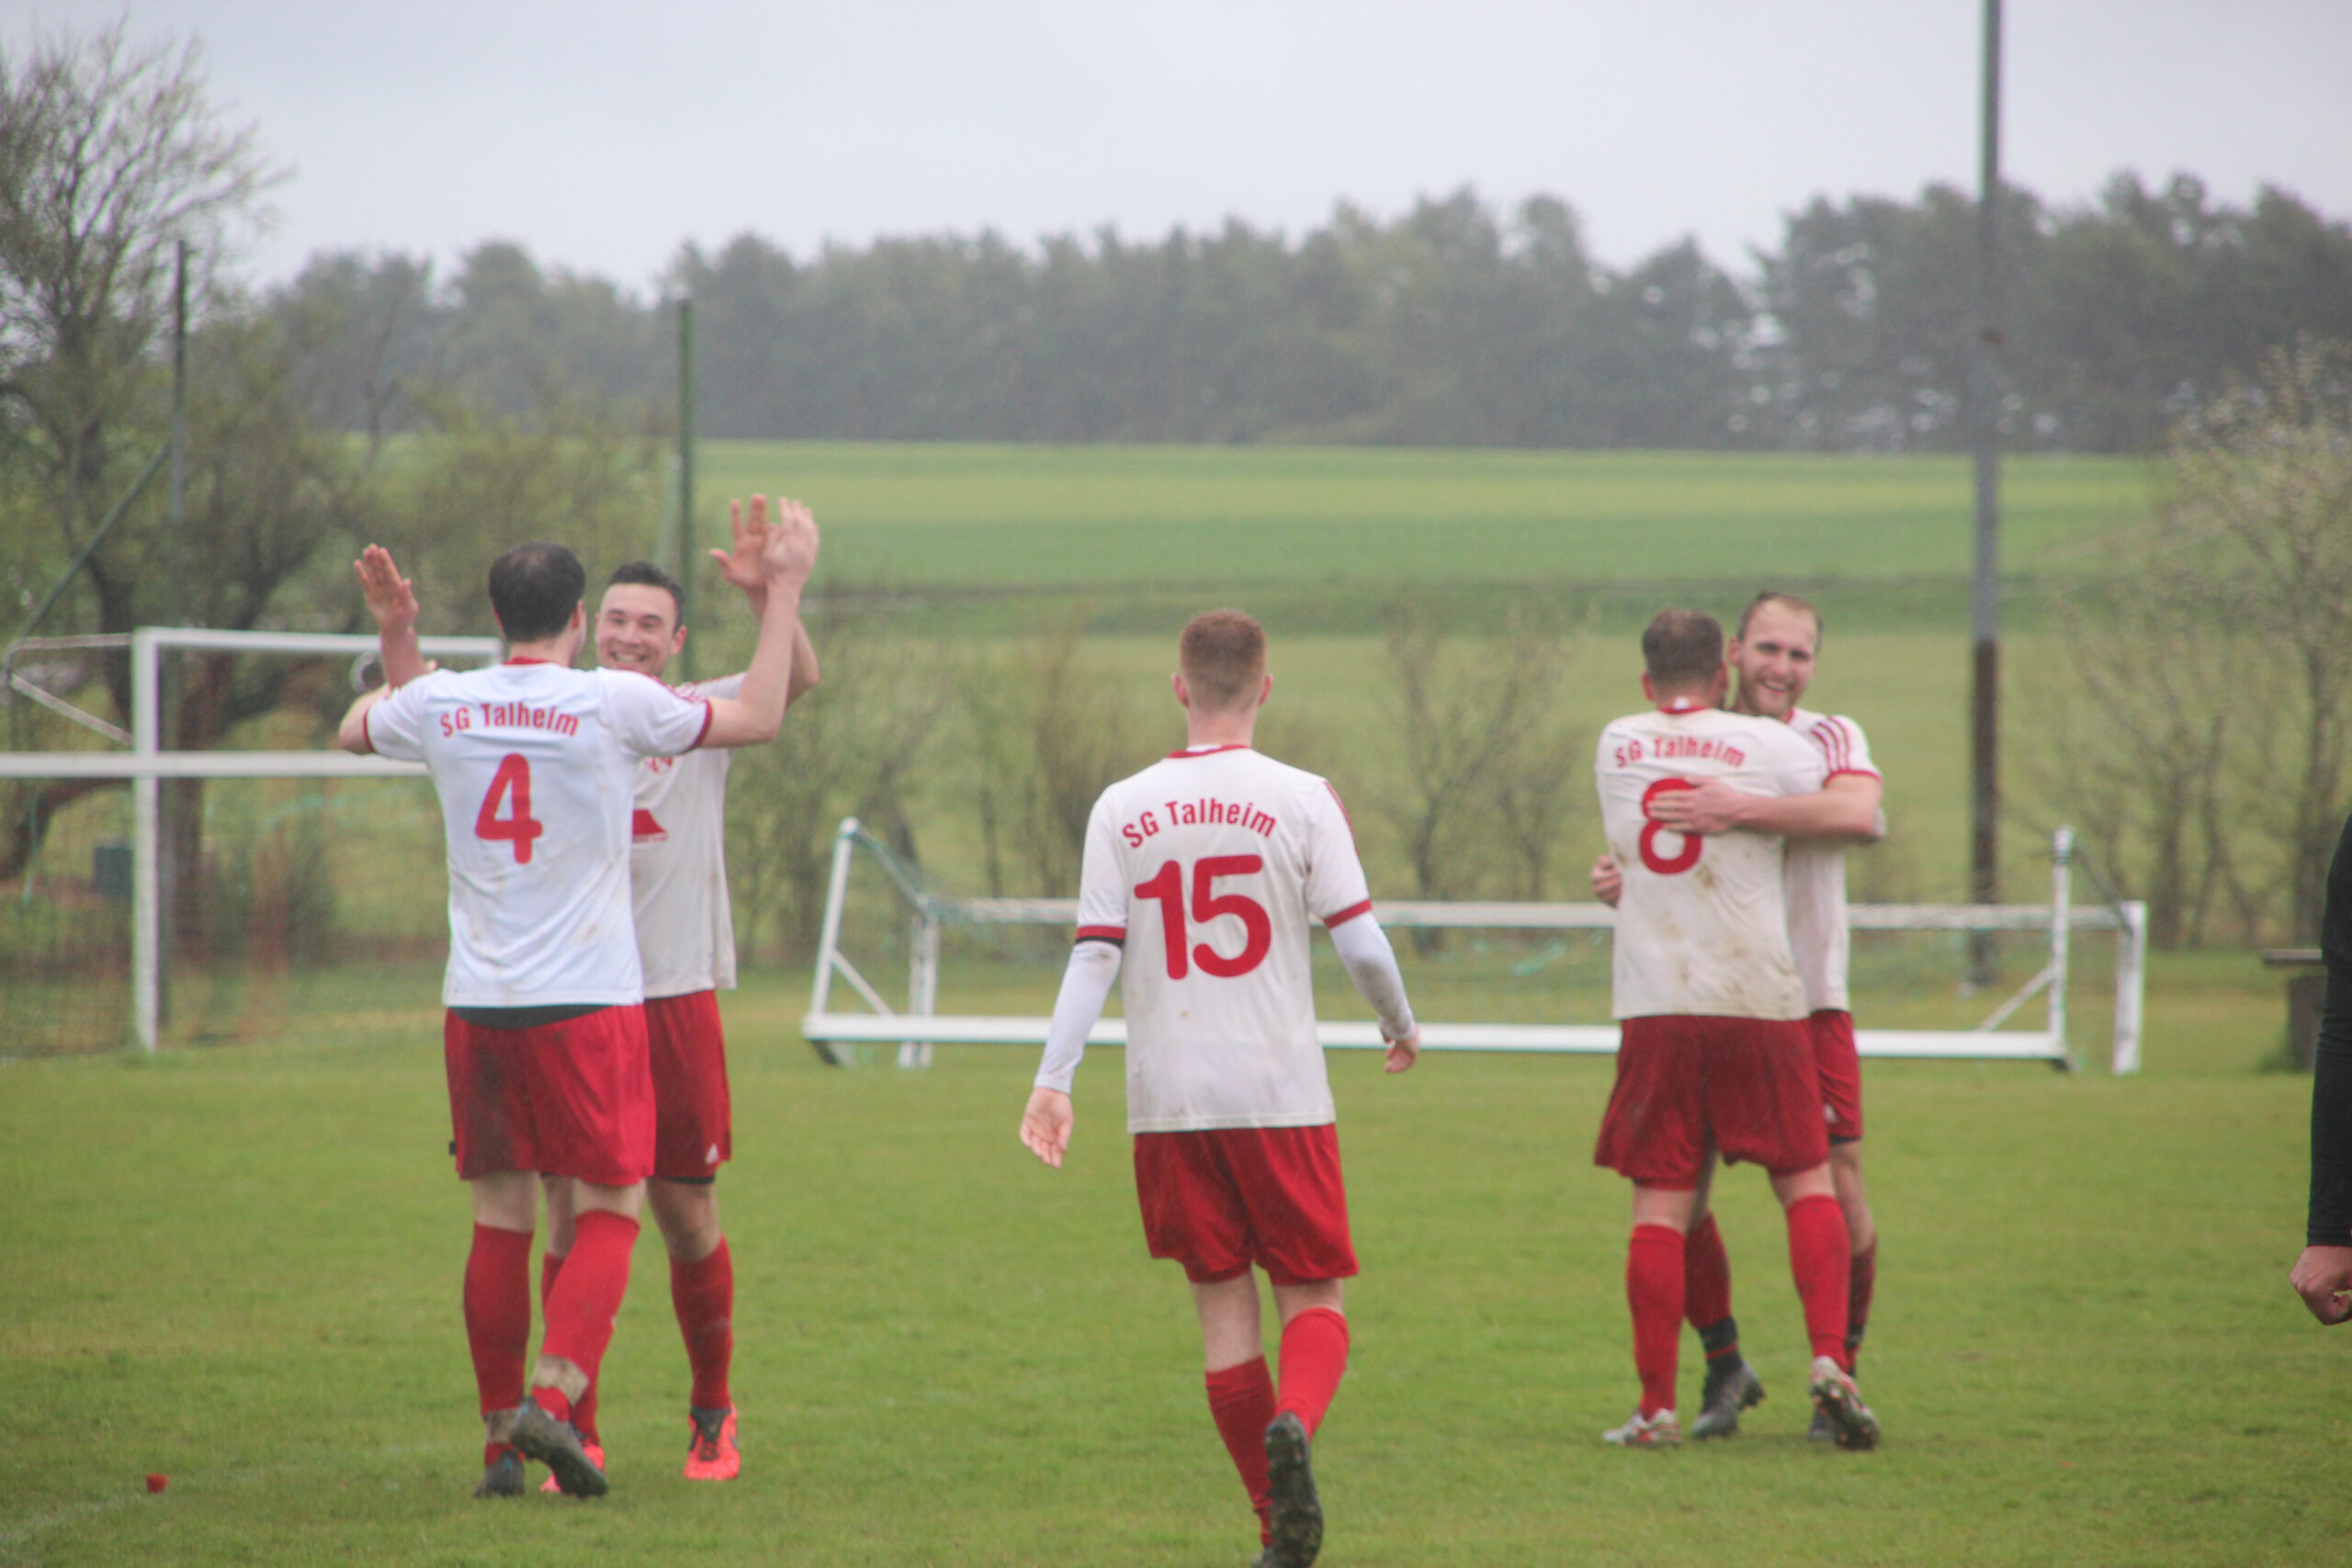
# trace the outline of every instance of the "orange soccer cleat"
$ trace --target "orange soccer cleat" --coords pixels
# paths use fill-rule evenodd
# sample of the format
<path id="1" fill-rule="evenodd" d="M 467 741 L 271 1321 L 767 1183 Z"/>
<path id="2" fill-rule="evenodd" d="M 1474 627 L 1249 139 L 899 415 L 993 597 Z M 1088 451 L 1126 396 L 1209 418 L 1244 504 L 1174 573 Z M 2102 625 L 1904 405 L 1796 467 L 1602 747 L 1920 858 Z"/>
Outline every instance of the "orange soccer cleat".
<path id="1" fill-rule="evenodd" d="M 725 1481 L 737 1478 L 741 1469 L 741 1456 L 737 1441 L 737 1415 L 732 1407 L 715 1410 L 690 1407 L 691 1436 L 689 1452 L 682 1472 L 687 1480 Z"/>

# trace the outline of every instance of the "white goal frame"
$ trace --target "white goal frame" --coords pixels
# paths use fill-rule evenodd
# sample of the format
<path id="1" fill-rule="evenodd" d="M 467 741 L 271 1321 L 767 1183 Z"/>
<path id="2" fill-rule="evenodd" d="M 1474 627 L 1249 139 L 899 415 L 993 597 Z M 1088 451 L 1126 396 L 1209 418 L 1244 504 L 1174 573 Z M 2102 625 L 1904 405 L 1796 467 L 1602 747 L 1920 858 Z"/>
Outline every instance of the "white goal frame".
<path id="1" fill-rule="evenodd" d="M 802 1019 L 802 1034 L 831 1062 L 840 1044 L 895 1044 L 900 1066 L 927 1066 L 935 1043 L 1043 1046 L 1048 1017 L 940 1015 L 936 1010 L 943 924 L 1075 926 L 1076 898 L 954 898 L 930 891 L 851 817 L 837 830 L 808 1013 Z M 2114 931 L 2118 942 L 2111 1071 L 2120 1075 L 2139 1071 L 2147 932 L 2143 902 L 2076 907 L 2070 888 L 2074 830 L 2062 827 L 2053 834 L 2052 897 L 2048 905 L 1851 905 L 1849 930 L 1929 931 L 2047 931 L 2050 954 L 2041 969 L 1973 1029 L 1963 1031 L 1858 1030 L 1858 1050 L 1864 1056 L 2041 1061 L 2070 1071 L 2075 1065 L 2066 1041 L 2066 988 L 2073 932 Z M 862 849 L 872 855 L 910 910 L 911 959 L 904 1005 L 895 1008 L 840 950 L 840 937 L 853 858 Z M 1386 930 L 1456 928 L 1565 931 L 1612 928 L 1615 911 L 1600 903 L 1404 902 L 1380 903 L 1379 918 Z M 1616 1024 L 1504 1024 L 1422 1021 L 1422 1048 L 1435 1051 L 1614 1054 L 1621 1032 Z M 1325 1048 L 1377 1049 L 1384 1045 L 1374 1021 L 1323 1021 L 1317 1028 Z M 2041 1030 L 2010 1032 L 2000 1027 L 2038 995 L 2047 1011 Z M 1090 1032 L 1089 1044 L 1125 1046 L 1125 1021 L 1104 1018 Z M 831 987 L 837 977 L 871 1010 L 835 1011 Z"/>
<path id="2" fill-rule="evenodd" d="M 170 649 L 356 657 L 379 649 L 379 637 L 368 635 L 146 627 L 132 632 L 59 639 L 29 639 L 8 649 L 10 688 L 110 739 L 128 742 L 130 750 L 0 752 L 0 778 L 126 778 L 132 782 L 134 819 L 131 954 L 134 1036 L 139 1050 L 157 1049 L 161 1016 L 162 917 L 160 881 L 160 780 L 166 778 L 425 777 L 424 765 L 337 750 L 164 750 L 161 746 L 161 652 Z M 54 648 L 96 649 L 129 647 L 131 660 L 132 714 L 129 734 L 16 674 L 13 662 L 19 652 Z M 491 637 L 426 637 L 417 639 L 424 656 L 444 660 L 494 661 L 503 656 L 503 642 Z"/>

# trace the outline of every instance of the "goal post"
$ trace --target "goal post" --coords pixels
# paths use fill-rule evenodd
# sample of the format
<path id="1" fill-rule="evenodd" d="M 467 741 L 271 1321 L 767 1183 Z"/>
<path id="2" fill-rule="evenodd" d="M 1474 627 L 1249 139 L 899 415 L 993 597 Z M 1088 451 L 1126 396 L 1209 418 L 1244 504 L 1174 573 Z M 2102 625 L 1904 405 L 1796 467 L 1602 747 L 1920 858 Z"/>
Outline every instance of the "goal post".
<path id="1" fill-rule="evenodd" d="M 132 795 L 130 962 L 133 1039 L 141 1051 L 156 1050 L 160 1032 L 163 948 L 160 784 L 163 779 L 251 779 L 425 777 L 424 766 L 335 750 L 166 750 L 162 748 L 162 655 L 167 649 L 356 658 L 379 648 L 379 638 L 368 635 L 147 627 L 124 635 L 51 640 L 51 646 L 98 649 L 128 648 L 130 660 L 131 721 L 128 733 L 20 678 L 14 663 L 19 646 L 9 650 L 9 688 L 108 739 L 127 739 L 130 750 L 0 752 L 0 779 L 91 778 L 129 780 Z M 424 637 L 418 647 L 430 659 L 492 662 L 504 646 L 491 637 Z"/>
<path id="2" fill-rule="evenodd" d="M 895 1045 L 899 1066 L 927 1066 L 934 1043 L 1043 1045 L 1050 1018 L 1043 1010 L 940 1012 L 942 933 L 959 928 L 1075 929 L 1075 898 L 960 897 L 939 892 L 852 818 L 837 830 L 804 1035 L 827 1061 L 839 1061 L 842 1046 Z M 2139 1070 L 2147 929 L 2143 903 L 2077 905 L 2071 895 L 2074 832 L 2062 827 L 2052 838 L 2052 900 L 2046 905 L 1851 905 L 1848 923 L 1852 931 L 2043 934 L 2040 966 L 1972 1029 L 1858 1029 L 1860 1054 L 1871 1057 L 2039 1061 L 2071 1070 L 2066 1007 L 2075 931 L 2113 932 L 2115 942 L 2111 1071 L 2126 1075 Z M 1613 927 L 1615 911 L 1600 903 L 1399 902 L 1379 904 L 1381 924 L 1391 932 L 1604 932 Z M 1613 1054 L 1621 1032 L 1615 1022 L 1449 1021 L 1419 1007 L 1425 1051 Z M 875 863 L 888 894 L 908 964 L 903 1000 L 894 1004 L 843 949 L 854 870 L 861 857 Z M 1328 1049 L 1379 1049 L 1385 1044 L 1372 1021 L 1322 1021 L 1317 1036 Z M 1125 1021 L 1105 1017 L 1089 1035 L 1091 1044 L 1125 1045 Z M 2039 998 L 2041 1028 L 2003 1026 Z M 865 1006 L 837 1007 L 837 982 Z"/>

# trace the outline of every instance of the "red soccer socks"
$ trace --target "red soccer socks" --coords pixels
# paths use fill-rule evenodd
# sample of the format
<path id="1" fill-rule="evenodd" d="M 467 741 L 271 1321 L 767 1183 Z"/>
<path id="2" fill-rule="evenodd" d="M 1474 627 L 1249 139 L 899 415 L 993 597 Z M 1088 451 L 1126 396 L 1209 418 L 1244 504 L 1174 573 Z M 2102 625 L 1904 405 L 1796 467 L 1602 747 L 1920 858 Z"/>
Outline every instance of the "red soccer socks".
<path id="1" fill-rule="evenodd" d="M 547 1301 L 547 1326 L 541 1359 L 559 1359 L 575 1368 L 582 1382 L 571 1389 L 542 1385 L 532 1388 L 532 1396 L 559 1419 L 571 1420 L 573 1400 L 592 1386 L 614 1330 L 616 1314 L 628 1284 L 631 1254 L 639 1228 L 637 1221 L 611 1212 L 591 1211 L 578 1216 L 574 1245 L 563 1260 Z"/>
<path id="2" fill-rule="evenodd" d="M 1277 1415 L 1274 1387 L 1263 1356 L 1248 1362 L 1205 1373 L 1206 1392 L 1213 1417 L 1261 1521 L 1261 1545 L 1271 1539 L 1268 1529 L 1270 1501 L 1270 1477 L 1265 1448 L 1265 1430 Z"/>
<path id="3" fill-rule="evenodd" d="M 1785 1211 L 1792 1270 L 1803 1308 L 1814 1356 L 1825 1356 L 1845 1368 L 1848 1300 L 1851 1258 L 1844 1216 L 1836 1199 L 1825 1193 L 1800 1198 Z"/>
<path id="4" fill-rule="evenodd" d="M 1633 1228 L 1628 1247 L 1626 1289 L 1633 1322 L 1634 1359 L 1642 1387 L 1640 1415 L 1646 1417 L 1675 1407 L 1679 1337 L 1684 1314 L 1685 1283 L 1684 1233 L 1668 1226 L 1643 1224 Z"/>
<path id="5" fill-rule="evenodd" d="M 671 1258 L 671 1288 L 674 1310 L 692 1371 L 691 1407 L 721 1411 L 733 1405 L 728 1383 L 732 1348 L 731 1315 L 734 1292 L 730 1251 L 723 1237 L 713 1251 L 695 1263 Z"/>
<path id="6" fill-rule="evenodd" d="M 1684 1248 L 1684 1314 L 1690 1325 L 1702 1334 L 1732 1317 L 1731 1283 L 1727 1256 L 1712 1210 L 1686 1235 Z M 1708 1348 L 1710 1360 L 1736 1345 L 1726 1345 L 1721 1351 L 1711 1342 Z"/>
<path id="7" fill-rule="evenodd" d="M 522 1402 L 531 1320 L 529 1277 L 530 1234 L 475 1224 L 462 1287 L 464 1314 L 482 1414 L 512 1409 Z"/>
<path id="8" fill-rule="evenodd" d="M 1874 1289 L 1877 1244 L 1874 1236 L 1870 1247 L 1852 1255 L 1849 1278 L 1848 1323 L 1844 1339 L 1846 1370 L 1851 1371 L 1863 1338 Z"/>
<path id="9" fill-rule="evenodd" d="M 1279 1389 L 1274 1414 L 1296 1413 L 1310 1437 L 1318 1429 L 1345 1372 L 1351 1337 L 1342 1313 L 1317 1306 L 1296 1314 L 1282 1330 L 1279 1357 Z"/>
<path id="10" fill-rule="evenodd" d="M 596 1424 L 598 1392 L 596 1385 L 592 1382 L 576 1401 L 572 1402 L 570 1418 L 584 1442 L 594 1443 L 599 1440 Z M 539 1299 L 542 1322 L 548 1319 L 548 1304 L 565 1261 L 564 1255 L 543 1253 L 541 1257 Z"/>

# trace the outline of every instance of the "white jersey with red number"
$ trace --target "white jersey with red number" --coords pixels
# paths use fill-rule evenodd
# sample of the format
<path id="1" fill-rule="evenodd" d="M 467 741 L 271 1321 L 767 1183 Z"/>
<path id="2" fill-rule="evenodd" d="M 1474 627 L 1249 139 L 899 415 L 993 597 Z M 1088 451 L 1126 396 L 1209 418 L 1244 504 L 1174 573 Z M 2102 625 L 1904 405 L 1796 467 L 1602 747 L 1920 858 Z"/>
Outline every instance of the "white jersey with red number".
<path id="1" fill-rule="evenodd" d="M 1792 953 L 1805 987 L 1809 1010 L 1849 1010 L 1848 982 L 1849 951 L 1843 843 L 1791 839 L 1787 845 L 1784 879 Z M 1788 726 L 1821 750 L 1828 779 L 1848 773 L 1877 778 L 1862 730 L 1850 718 L 1794 709 Z"/>
<path id="2" fill-rule="evenodd" d="M 445 818 L 451 942 L 443 1000 L 451 1007 L 519 1007 L 566 1004 L 619 1005 L 641 1000 L 642 985 L 628 886 L 633 776 L 640 758 L 683 753 L 697 744 L 709 725 L 709 706 L 636 672 L 573 670 L 537 660 L 517 660 L 487 670 L 435 672 L 402 687 L 366 715 L 368 743 L 383 756 L 427 764 Z"/>
<path id="3" fill-rule="evenodd" d="M 649 758 L 636 768 L 630 871 L 634 918 L 646 997 L 654 998 L 736 987 L 736 959 L 723 845 L 726 789 L 732 750 L 695 750 L 683 756 Z M 738 697 L 744 680 L 741 673 L 675 688 L 695 700 Z"/>
<path id="4" fill-rule="evenodd" d="M 1702 1015 L 1786 1020 L 1806 1016 L 1804 988 L 1792 956 L 1784 896 L 1781 837 L 1744 831 L 1708 836 L 1679 834 L 1652 820 L 1646 807 L 1658 794 L 1710 779 L 1758 795 L 1790 795 L 1817 792 L 1825 773 L 1820 750 L 1782 723 L 1702 707 L 1675 712 L 1654 710 L 1617 719 L 1601 732 L 1595 765 L 1606 839 L 1624 878 L 1612 945 L 1613 1016 Z"/>
<path id="5" fill-rule="evenodd" d="M 1336 1118 L 1315 1022 L 1307 920 L 1337 925 L 1372 910 L 1365 880 L 1342 805 L 1327 780 L 1236 745 L 1182 751 L 1107 789 L 1094 807 L 1085 840 L 1078 937 L 1124 941 L 1122 970 L 1130 1132 L 1322 1125 Z"/>

